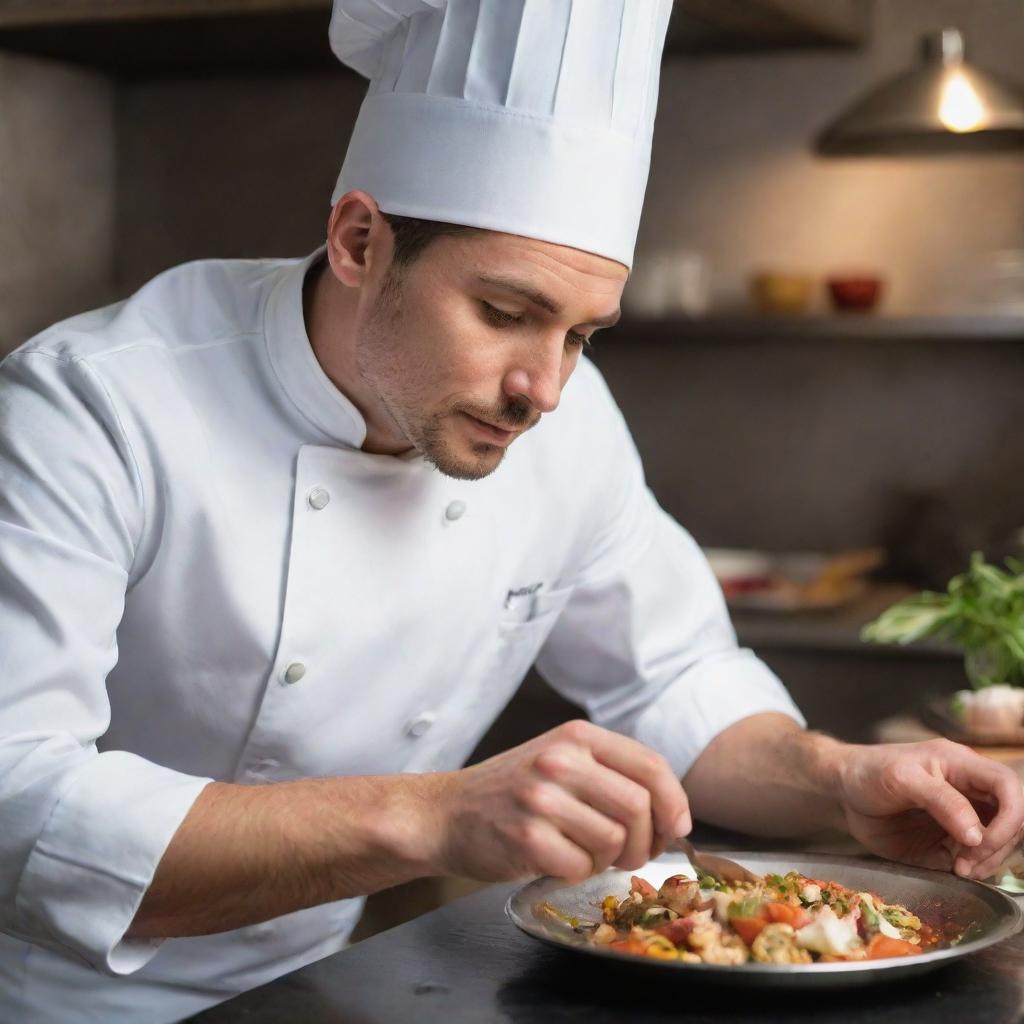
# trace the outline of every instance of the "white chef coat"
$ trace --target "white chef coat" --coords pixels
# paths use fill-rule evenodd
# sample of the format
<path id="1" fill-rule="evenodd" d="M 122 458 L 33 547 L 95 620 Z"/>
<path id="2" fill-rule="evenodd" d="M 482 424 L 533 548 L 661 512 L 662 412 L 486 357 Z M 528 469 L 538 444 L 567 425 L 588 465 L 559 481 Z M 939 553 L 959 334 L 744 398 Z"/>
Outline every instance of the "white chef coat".
<path id="1" fill-rule="evenodd" d="M 305 260 L 205 261 L 170 269 L 126 301 L 55 325 L 7 357 L 0 375 L 0 1021 L 171 1021 L 342 948 L 363 902 L 342 900 L 227 933 L 159 942 L 123 938 L 165 848 L 199 792 L 212 779 L 255 784 L 312 776 L 413 772 L 458 768 L 535 662 L 551 683 L 602 725 L 631 735 L 666 755 L 680 777 L 715 734 L 747 714 L 776 710 L 803 720 L 771 670 L 737 644 L 715 579 L 691 536 L 656 506 L 624 422 L 595 367 L 582 359 L 556 410 L 512 446 L 498 471 L 476 483 L 446 478 L 423 459 L 366 454 L 363 417 L 322 371 L 311 349 L 302 316 L 302 281 L 315 255 Z"/>

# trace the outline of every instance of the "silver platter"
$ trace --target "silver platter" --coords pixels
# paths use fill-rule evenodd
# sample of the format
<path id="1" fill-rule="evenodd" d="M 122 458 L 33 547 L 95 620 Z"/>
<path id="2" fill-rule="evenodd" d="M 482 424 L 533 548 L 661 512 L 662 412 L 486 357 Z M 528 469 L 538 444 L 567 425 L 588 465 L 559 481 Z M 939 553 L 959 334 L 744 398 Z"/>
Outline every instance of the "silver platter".
<path id="1" fill-rule="evenodd" d="M 550 919 L 535 917 L 534 906 L 547 900 L 565 914 L 587 921 L 600 921 L 599 902 L 610 893 L 620 898 L 628 893 L 631 874 L 638 874 L 657 887 L 672 874 L 696 875 L 684 854 L 665 854 L 634 872 L 610 869 L 574 886 L 552 878 L 540 878 L 520 888 L 507 900 L 506 913 L 521 930 L 540 940 L 590 957 L 628 962 L 648 970 L 681 972 L 687 980 L 789 988 L 822 988 L 871 984 L 919 974 L 956 960 L 1017 934 L 1024 925 L 1024 913 L 1013 898 L 988 885 L 941 872 L 927 871 L 884 861 L 812 854 L 727 851 L 723 853 L 760 874 L 798 871 L 809 877 L 834 880 L 854 890 L 874 892 L 886 902 L 902 904 L 933 927 L 951 925 L 964 936 L 954 945 L 907 958 L 800 965 L 775 965 L 755 963 L 728 965 L 693 964 L 624 954 L 589 944 L 586 937 Z"/>

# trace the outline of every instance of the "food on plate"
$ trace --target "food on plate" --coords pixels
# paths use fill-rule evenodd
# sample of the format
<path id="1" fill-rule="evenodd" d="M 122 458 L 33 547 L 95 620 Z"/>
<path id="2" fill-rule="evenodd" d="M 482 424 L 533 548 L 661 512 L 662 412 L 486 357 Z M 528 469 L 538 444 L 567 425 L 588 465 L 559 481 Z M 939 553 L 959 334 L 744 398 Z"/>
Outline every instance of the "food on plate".
<path id="1" fill-rule="evenodd" d="M 658 889 L 639 876 L 632 876 L 630 891 L 623 899 L 609 894 L 600 905 L 602 920 L 588 925 L 565 917 L 549 902 L 536 909 L 588 935 L 590 943 L 623 953 L 684 962 L 729 965 L 751 962 L 786 965 L 882 959 L 917 955 L 938 944 L 940 936 L 904 906 L 886 903 L 875 894 L 851 890 L 834 881 L 811 879 L 794 871 L 784 875 L 770 874 L 755 882 L 725 884 L 705 874 L 694 880 L 683 875 L 670 876 Z"/>

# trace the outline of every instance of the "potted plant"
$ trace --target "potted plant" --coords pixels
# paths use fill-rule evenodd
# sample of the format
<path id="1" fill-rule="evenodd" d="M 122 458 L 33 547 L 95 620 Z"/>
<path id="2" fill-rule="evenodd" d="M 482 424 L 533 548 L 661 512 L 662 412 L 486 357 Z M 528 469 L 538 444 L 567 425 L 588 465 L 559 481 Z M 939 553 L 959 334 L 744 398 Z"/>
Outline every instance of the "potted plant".
<path id="1" fill-rule="evenodd" d="M 949 708 L 961 722 L 970 738 L 982 741 L 1024 741 L 1024 563 L 1010 557 L 1005 560 L 1006 570 L 986 563 L 981 553 L 973 553 L 968 571 L 951 578 L 945 593 L 927 591 L 913 595 L 891 606 L 860 632 L 865 642 L 909 644 L 930 635 L 954 642 L 963 650 L 966 675 L 973 688 L 955 694 Z"/>

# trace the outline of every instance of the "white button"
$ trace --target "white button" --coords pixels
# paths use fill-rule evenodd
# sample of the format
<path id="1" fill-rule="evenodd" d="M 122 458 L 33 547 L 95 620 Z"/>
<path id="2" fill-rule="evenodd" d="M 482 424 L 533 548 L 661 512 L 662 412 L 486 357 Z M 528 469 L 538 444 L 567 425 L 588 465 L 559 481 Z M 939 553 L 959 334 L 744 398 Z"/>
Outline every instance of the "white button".
<path id="1" fill-rule="evenodd" d="M 315 510 L 321 510 L 326 507 L 330 500 L 330 495 L 328 491 L 321 487 L 314 487 L 309 492 L 307 496 L 307 501 L 310 507 Z"/>
<path id="2" fill-rule="evenodd" d="M 437 718 L 436 713 L 430 712 L 424 712 L 409 722 L 406 727 L 406 734 L 411 737 L 416 738 L 425 734 L 431 727 Z"/>
<path id="3" fill-rule="evenodd" d="M 306 673 L 306 668 L 304 664 L 300 662 L 292 662 L 286 669 L 283 675 L 284 682 L 288 684 L 292 684 L 296 683 L 303 678 Z"/>
<path id="4" fill-rule="evenodd" d="M 466 510 L 466 502 L 459 500 L 455 500 L 448 505 L 445 511 L 445 516 L 448 521 L 455 521 L 462 517 Z"/>

